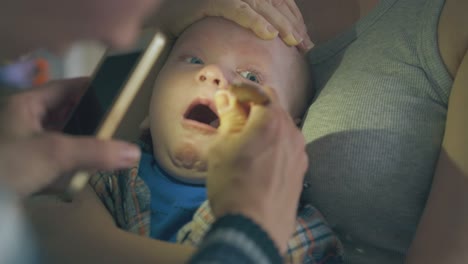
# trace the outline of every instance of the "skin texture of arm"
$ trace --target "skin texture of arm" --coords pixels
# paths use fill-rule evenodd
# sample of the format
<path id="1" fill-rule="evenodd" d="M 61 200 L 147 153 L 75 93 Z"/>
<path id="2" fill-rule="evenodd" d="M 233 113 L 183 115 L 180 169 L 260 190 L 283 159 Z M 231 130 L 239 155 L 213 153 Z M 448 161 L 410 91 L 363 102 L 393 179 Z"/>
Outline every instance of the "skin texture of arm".
<path id="1" fill-rule="evenodd" d="M 92 189 L 88 187 L 71 203 L 64 203 L 48 197 L 35 197 L 26 203 L 26 211 L 33 226 L 46 263 L 185 263 L 193 253 L 193 248 L 151 239 L 131 234 L 117 228 L 113 220 Z"/>
<path id="2" fill-rule="evenodd" d="M 407 263 L 468 263 L 468 253 L 467 249 L 468 243 L 468 120 L 465 116 L 468 112 L 468 27 L 468 18 L 466 14 L 468 7 L 468 2 L 460 0 L 447 0 L 439 22 L 439 44 L 441 55 L 449 71 L 454 78 L 454 83 L 451 91 L 444 139 L 433 182 L 432 189 L 415 237 L 407 257 Z"/>

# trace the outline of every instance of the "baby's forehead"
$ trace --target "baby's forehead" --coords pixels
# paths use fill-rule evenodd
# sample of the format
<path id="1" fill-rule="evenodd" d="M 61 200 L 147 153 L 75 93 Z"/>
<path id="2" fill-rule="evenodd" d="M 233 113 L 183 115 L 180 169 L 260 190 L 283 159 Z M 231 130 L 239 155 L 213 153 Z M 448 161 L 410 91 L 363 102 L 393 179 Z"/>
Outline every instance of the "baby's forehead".
<path id="1" fill-rule="evenodd" d="M 256 36 L 251 30 L 244 28 L 233 22 L 223 18 L 213 17 L 208 17 L 198 21 L 190 26 L 182 33 L 175 46 L 182 46 L 187 47 L 196 46 L 207 49 L 224 47 L 229 48 L 225 51 L 240 51 L 249 55 L 255 54 L 262 55 L 266 58 L 270 58 L 274 56 L 281 56 L 289 55 L 294 52 L 288 47 L 278 38 L 271 40 L 263 40 Z"/>
<path id="2" fill-rule="evenodd" d="M 181 35 L 182 40 L 185 37 L 189 36 L 192 38 L 205 35 L 210 36 L 222 35 L 226 34 L 230 35 L 235 34 L 242 34 L 247 36 L 250 35 L 255 36 L 250 30 L 246 29 L 235 23 L 226 19 L 218 17 L 206 17 L 200 20 L 199 20 L 187 27 Z"/>

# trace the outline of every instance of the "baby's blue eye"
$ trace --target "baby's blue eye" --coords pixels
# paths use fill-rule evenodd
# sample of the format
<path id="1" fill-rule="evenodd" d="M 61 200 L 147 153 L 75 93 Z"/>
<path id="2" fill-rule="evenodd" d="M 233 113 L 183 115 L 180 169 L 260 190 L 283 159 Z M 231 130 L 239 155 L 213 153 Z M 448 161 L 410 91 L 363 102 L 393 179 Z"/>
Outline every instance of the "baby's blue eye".
<path id="1" fill-rule="evenodd" d="M 242 71 L 241 70 L 240 75 L 243 77 L 248 80 L 256 83 L 260 83 L 260 80 L 257 74 L 251 71 Z"/>
<path id="2" fill-rule="evenodd" d="M 184 60 L 187 62 L 193 64 L 204 64 L 204 63 L 200 58 L 193 56 L 192 57 L 188 57 Z"/>

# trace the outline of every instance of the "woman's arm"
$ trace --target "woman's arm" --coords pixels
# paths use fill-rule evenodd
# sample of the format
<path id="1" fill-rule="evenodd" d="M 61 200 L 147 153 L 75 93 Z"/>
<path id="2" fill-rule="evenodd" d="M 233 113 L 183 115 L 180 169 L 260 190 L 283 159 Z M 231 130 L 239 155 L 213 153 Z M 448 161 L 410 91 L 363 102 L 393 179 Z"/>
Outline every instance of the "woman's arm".
<path id="1" fill-rule="evenodd" d="M 439 44 L 441 55 L 448 69 L 454 78 L 454 82 L 450 96 L 445 133 L 441 152 L 435 173 L 431 192 L 415 237 L 407 257 L 407 263 L 468 263 L 468 130 L 468 30 L 467 1 L 447 0 L 439 24 Z"/>
<path id="2" fill-rule="evenodd" d="M 44 252 L 45 263 L 185 263 L 193 253 L 193 248 L 189 247 L 160 241 L 135 235 L 124 231 L 117 228 L 113 220 L 92 189 L 88 187 L 71 203 L 64 203 L 60 201 L 45 197 L 34 198 L 26 204 L 27 212 L 36 232 L 41 252 Z"/>

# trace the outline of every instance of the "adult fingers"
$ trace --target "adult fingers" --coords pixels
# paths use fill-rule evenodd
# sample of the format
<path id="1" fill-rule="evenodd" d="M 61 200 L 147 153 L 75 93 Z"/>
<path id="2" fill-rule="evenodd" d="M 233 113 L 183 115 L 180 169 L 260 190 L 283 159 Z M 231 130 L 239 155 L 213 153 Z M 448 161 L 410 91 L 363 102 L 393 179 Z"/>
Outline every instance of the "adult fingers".
<path id="1" fill-rule="evenodd" d="M 295 25 L 296 29 L 303 38 L 303 40 L 298 46 L 299 50 L 305 52 L 309 50 L 314 47 L 314 44 L 310 38 L 308 34 L 308 30 L 301 12 L 298 6 L 294 0 L 286 0 L 286 4 L 289 9 L 294 16 L 299 19 Z M 276 0 L 279 1 L 283 1 L 281 0 Z"/>
<path id="2" fill-rule="evenodd" d="M 53 138 L 51 143 L 56 145 L 48 153 L 51 160 L 56 160 L 56 174 L 61 176 L 54 179 L 40 192 L 51 193 L 61 193 L 69 188 L 71 184 L 79 187 L 84 186 L 89 178 L 88 174 L 98 170 L 103 170 L 107 171 L 127 168 L 135 166 L 138 164 L 140 153 L 139 149 L 134 145 L 119 141 L 104 141 L 86 137 L 77 138 L 69 137 L 63 137 L 60 135 L 56 135 L 57 138 Z M 75 173 L 79 170 L 84 176 L 78 177 Z M 70 178 L 72 175 L 77 177 Z"/>
<path id="3" fill-rule="evenodd" d="M 277 115 L 281 109 L 278 109 L 279 106 L 275 104 L 270 104 L 266 106 L 260 105 L 252 105 L 250 111 L 248 119 L 245 125 L 243 133 L 239 137 L 237 141 L 248 145 L 244 146 L 246 147 L 250 146 L 255 148 L 255 144 L 264 144 L 268 145 L 272 143 L 271 141 L 274 140 L 277 130 L 278 124 Z M 255 143 L 251 146 L 250 143 Z"/>
<path id="4" fill-rule="evenodd" d="M 21 92 L 19 93 L 3 97 L 0 97 L 0 136 L 5 137 L 13 136 L 17 137 L 40 131 L 41 129 L 41 125 L 39 121 L 37 121 L 37 108 L 36 104 L 32 104 L 30 99 L 35 96 L 30 96 L 31 92 Z"/>
<path id="5" fill-rule="evenodd" d="M 279 31 L 279 34 L 285 43 L 291 46 L 297 46 L 301 52 L 305 52 L 312 48 L 314 45 L 309 37 L 303 17 L 299 9 L 294 0 L 272 0 L 268 1 L 250 0 L 244 0 L 249 3 L 255 11 L 261 15 Z"/>
<path id="6" fill-rule="evenodd" d="M 55 163 L 58 173 L 64 173 L 79 170 L 113 170 L 131 167 L 137 164 L 140 157 L 140 151 L 137 146 L 121 141 L 113 141 L 101 140 L 90 137 L 76 137 L 59 134 L 50 134 L 44 137 L 42 144 L 48 145 L 48 147 L 43 146 L 44 154 L 50 161 Z"/>
<path id="7" fill-rule="evenodd" d="M 268 1 L 250 0 L 243 0 L 248 3 L 250 7 L 270 23 L 271 23 L 273 27 L 279 31 L 280 37 L 284 40 L 286 44 L 293 46 L 297 45 L 302 42 L 303 38 L 301 35 L 301 29 L 296 28 L 296 26 L 302 24 L 298 22 L 301 18 L 296 17 L 291 11 L 284 1 L 282 1 L 276 5 Z"/>
<path id="8" fill-rule="evenodd" d="M 60 129 L 63 125 L 72 109 L 77 105 L 89 82 L 89 78 L 73 78 L 75 79 L 59 80 L 53 81 L 39 87 L 33 88 L 27 91 L 3 98 L 1 105 L 1 117 L 2 121 L 15 136 L 28 135 L 28 134 L 41 132 L 45 129 Z"/>
<path id="9" fill-rule="evenodd" d="M 307 27 L 304 20 L 301 12 L 299 8 L 294 0 L 273 0 L 273 5 L 277 7 L 283 15 L 284 14 L 292 22 L 295 29 L 302 38 L 303 40 L 297 47 L 301 52 L 305 53 L 315 46 L 309 37 Z"/>
<path id="10" fill-rule="evenodd" d="M 91 138 L 76 138 L 56 133 L 42 133 L 35 136 L 24 138 L 13 138 L 10 140 L 6 138 L 2 138 L 0 152 L 0 167 L 7 183 L 11 185 L 19 194 L 26 196 L 39 190 L 50 184 L 54 181 L 65 175 L 69 175 L 78 170 L 112 170 L 125 168 L 133 166 L 138 162 L 140 153 L 137 147 L 127 143 L 115 141 L 104 141 Z M 27 160 L 27 166 L 23 163 Z"/>
<path id="11" fill-rule="evenodd" d="M 251 132 L 244 134 L 247 138 L 253 134 L 263 130 L 265 131 L 267 130 L 274 131 L 276 130 L 277 120 L 278 119 L 274 117 L 282 110 L 280 105 L 278 96 L 275 90 L 270 87 L 266 86 L 262 90 L 267 94 L 270 99 L 270 103 L 266 106 L 262 105 L 254 104 L 251 107 L 248 120 L 246 124 L 246 131 Z"/>
<path id="12" fill-rule="evenodd" d="M 222 90 L 215 93 L 215 102 L 219 117 L 220 121 L 220 125 L 218 128 L 218 132 L 223 135 L 224 134 L 237 133 L 241 131 L 245 125 L 247 118 L 247 113 L 237 101 L 235 97 L 231 94 L 226 91 Z"/>
<path id="13" fill-rule="evenodd" d="M 262 87 L 262 93 L 254 92 L 253 87 L 246 89 L 232 90 L 233 94 L 238 94 L 242 99 L 250 98 L 254 101 L 255 100 L 264 100 L 264 97 L 268 97 L 268 101 L 266 104 L 262 103 L 249 103 L 247 111 L 238 101 L 237 98 L 230 93 L 225 91 L 217 92 L 229 97 L 231 99 L 223 101 L 230 104 L 221 112 L 225 119 L 224 123 L 221 115 L 221 125 L 218 131 L 225 134 L 242 131 L 237 138 L 230 138 L 231 141 L 240 140 L 235 143 L 237 145 L 242 145 L 247 142 L 253 137 L 261 136 L 262 131 L 273 130 L 277 122 L 274 118 L 275 113 L 280 110 L 279 100 L 275 91 L 269 87 Z M 222 102 L 221 97 L 218 102 L 218 104 Z M 256 99 L 253 97 L 260 97 Z"/>
<path id="14" fill-rule="evenodd" d="M 284 3 L 278 6 L 278 8 L 282 14 L 285 14 L 285 16 L 293 19 L 289 19 L 293 24 L 295 31 L 302 38 L 302 42 L 297 45 L 298 49 L 302 52 L 305 53 L 315 46 L 314 45 L 309 36 L 308 31 L 306 26 L 302 15 L 299 9 L 294 0 L 276 0 L 276 2 L 280 1 L 280 2 Z"/>
<path id="15" fill-rule="evenodd" d="M 70 79 L 56 80 L 52 81 L 40 87 L 36 88 L 34 92 L 38 93 L 37 94 L 49 108 L 53 108 L 57 106 L 62 105 L 64 100 L 71 99 L 78 100 L 80 95 L 82 95 L 90 79 L 87 77 L 79 77 Z"/>
<path id="16" fill-rule="evenodd" d="M 192 1 L 173 0 L 165 2 L 160 12 L 145 24 L 152 24 L 159 25 L 169 33 L 178 36 L 186 28 L 196 21 L 209 16 L 222 17 L 232 21 L 243 27 L 250 29 L 261 38 L 266 39 L 272 39 L 278 36 L 278 30 L 261 15 L 256 11 L 246 2 L 239 0 L 208 0 Z M 176 15 L 177 19 L 173 19 Z M 180 6 L 183 2 L 183 7 Z"/>
<path id="17" fill-rule="evenodd" d="M 47 129 L 59 130 L 63 127 L 64 123 L 72 110 L 78 103 L 81 97 L 86 90 L 89 84 L 89 78 L 85 77 L 80 78 L 76 78 L 64 80 L 60 80 L 51 82 L 41 90 L 39 88 L 37 92 L 41 99 L 37 101 L 43 107 L 42 120 L 43 126 Z"/>
<path id="18" fill-rule="evenodd" d="M 291 12 L 295 17 L 300 18 L 301 22 L 304 22 L 302 14 L 299 8 L 295 2 L 294 0 L 286 0 L 288 1 L 281 0 L 277 0 L 275 1 L 280 3 L 282 2 L 286 2 L 286 6 L 290 9 Z"/>
<path id="19" fill-rule="evenodd" d="M 277 25 L 275 25 L 275 21 L 268 21 L 268 18 L 267 18 L 259 12 L 258 5 L 251 1 L 232 1 L 228 0 L 223 2 L 223 4 L 211 4 L 212 9 L 207 12 L 208 15 L 215 15 L 223 17 L 227 19 L 235 22 L 244 27 L 252 30 L 255 34 L 264 39 L 272 39 L 278 36 L 279 31 Z M 275 10 L 274 14 L 279 15 Z M 273 10 L 269 9 L 265 12 L 271 11 Z M 282 20 L 280 22 L 286 22 L 288 21 Z M 218 1 L 216 0 L 210 0 L 213 1 Z"/>
<path id="20" fill-rule="evenodd" d="M 298 8 L 293 0 L 209 0 L 191 1 L 173 0 L 171 1 L 166 1 L 163 7 L 159 13 L 148 20 L 146 25 L 158 25 L 174 36 L 178 36 L 183 30 L 196 21 L 208 16 L 218 16 L 233 21 L 241 26 L 251 30 L 259 37 L 263 39 L 272 39 L 276 37 L 280 34 L 283 40 L 290 45 L 294 45 L 302 44 L 298 47 L 310 47 L 312 43 L 308 37 L 306 28 L 302 17 Z M 177 16 L 177 20 L 173 19 Z"/>

